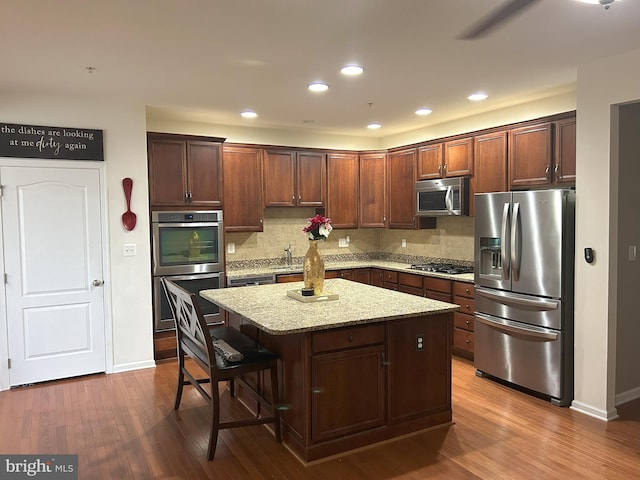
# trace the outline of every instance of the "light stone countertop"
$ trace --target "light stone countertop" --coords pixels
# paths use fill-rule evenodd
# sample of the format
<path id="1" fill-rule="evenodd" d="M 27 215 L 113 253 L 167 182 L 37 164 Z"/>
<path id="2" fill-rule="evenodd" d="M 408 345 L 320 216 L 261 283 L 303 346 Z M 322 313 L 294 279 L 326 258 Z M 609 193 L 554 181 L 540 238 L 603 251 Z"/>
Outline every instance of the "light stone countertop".
<path id="1" fill-rule="evenodd" d="M 302 282 L 298 282 L 206 290 L 199 292 L 203 297 L 230 312 L 234 313 L 268 333 L 275 335 L 282 335 L 329 329 L 346 326 L 415 317 L 455 311 L 459 309 L 458 305 L 341 279 L 326 279 L 323 291 L 340 295 L 338 300 L 325 300 L 312 303 L 305 303 L 287 296 L 287 290 L 299 290 L 304 286 Z"/>
<path id="2" fill-rule="evenodd" d="M 426 276 L 441 278 L 468 283 L 474 283 L 474 274 L 451 274 L 432 272 L 427 272 L 410 269 L 409 264 L 382 260 L 360 260 L 327 262 L 325 259 L 325 271 L 371 267 Z M 303 269 L 302 264 L 294 264 L 291 268 L 273 267 L 262 267 L 246 268 L 228 269 L 226 273 L 227 278 L 239 278 L 254 275 L 265 275 L 270 274 L 281 275 L 297 273 L 302 273 Z"/>

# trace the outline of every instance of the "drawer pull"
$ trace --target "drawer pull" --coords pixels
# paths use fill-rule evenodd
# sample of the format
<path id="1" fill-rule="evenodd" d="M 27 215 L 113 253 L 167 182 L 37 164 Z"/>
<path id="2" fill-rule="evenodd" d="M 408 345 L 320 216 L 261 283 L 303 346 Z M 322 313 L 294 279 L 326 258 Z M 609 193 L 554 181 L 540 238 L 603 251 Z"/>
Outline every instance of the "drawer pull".
<path id="1" fill-rule="evenodd" d="M 465 307 L 468 311 L 470 308 L 469 304 L 466 304 Z"/>
<path id="2" fill-rule="evenodd" d="M 465 291 L 468 295 L 470 292 L 469 288 L 465 288 Z"/>
<path id="3" fill-rule="evenodd" d="M 471 340 L 467 339 L 466 338 L 465 343 L 469 344 L 471 342 L 469 341 Z"/>
<path id="4" fill-rule="evenodd" d="M 466 325 L 470 325 L 470 324 L 469 320 L 467 320 L 465 321 Z"/>

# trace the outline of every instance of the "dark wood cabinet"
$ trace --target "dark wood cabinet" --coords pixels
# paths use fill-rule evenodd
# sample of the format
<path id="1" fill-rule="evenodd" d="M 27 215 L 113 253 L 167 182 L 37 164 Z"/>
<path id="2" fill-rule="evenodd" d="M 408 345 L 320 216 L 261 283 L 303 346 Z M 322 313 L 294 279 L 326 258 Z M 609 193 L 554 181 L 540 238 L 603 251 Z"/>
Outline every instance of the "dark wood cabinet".
<path id="1" fill-rule="evenodd" d="M 398 275 L 398 290 L 402 292 L 411 294 L 419 296 L 424 296 L 423 285 L 423 276 L 404 272 L 400 272 Z"/>
<path id="2" fill-rule="evenodd" d="M 443 159 L 443 143 L 436 143 L 422 146 L 418 148 L 417 171 L 417 180 L 434 179 L 441 178 L 443 173 L 442 170 L 444 164 Z"/>
<path id="3" fill-rule="evenodd" d="M 424 295 L 425 297 L 450 303 L 452 299 L 452 282 L 446 279 L 426 276 L 424 279 Z"/>
<path id="4" fill-rule="evenodd" d="M 474 212 L 474 194 L 478 193 L 499 192 L 508 190 L 508 182 L 507 169 L 508 161 L 507 140 L 508 132 L 504 130 L 474 137 L 474 174 L 470 182 L 470 190 L 469 199 L 470 205 L 469 214 L 472 216 Z"/>
<path id="5" fill-rule="evenodd" d="M 576 116 L 570 118 L 559 120 L 555 122 L 555 156 L 554 177 L 555 183 L 575 185 L 576 177 Z"/>
<path id="6" fill-rule="evenodd" d="M 371 268 L 370 279 L 370 283 L 371 285 L 380 287 L 384 287 L 384 275 L 385 271 L 381 269 L 377 268 Z"/>
<path id="7" fill-rule="evenodd" d="M 259 232 L 263 230 L 262 178 L 261 149 L 248 147 L 242 147 L 225 145 L 223 149 L 224 160 L 223 167 L 223 176 L 225 188 L 225 202 L 223 216 L 225 231 L 234 232 Z"/>
<path id="8" fill-rule="evenodd" d="M 360 283 L 367 284 L 371 284 L 371 268 L 359 268 L 353 270 L 353 280 Z"/>
<path id="9" fill-rule="evenodd" d="M 324 153 L 271 149 L 265 149 L 263 159 L 263 180 L 264 206 L 310 206 L 321 207 L 325 205 L 326 187 L 326 157 Z"/>
<path id="10" fill-rule="evenodd" d="M 475 288 L 473 284 L 461 282 L 453 282 L 453 288 L 454 292 L 453 303 L 460 305 L 460 310 L 454 313 L 453 344 L 453 353 L 473 360 L 474 352 L 474 319 L 475 305 L 474 301 L 475 293 Z"/>
<path id="11" fill-rule="evenodd" d="M 451 321 L 449 315 L 435 315 L 435 316 L 389 322 L 387 331 L 388 339 L 388 424 L 394 424 L 434 413 L 447 411 L 451 409 L 450 377 L 451 373 Z"/>
<path id="12" fill-rule="evenodd" d="M 368 153 L 359 155 L 359 197 L 360 201 L 359 212 L 359 226 L 363 228 L 384 228 L 386 225 L 386 210 L 387 206 L 386 185 L 386 153 Z"/>
<path id="13" fill-rule="evenodd" d="M 149 190 L 150 204 L 152 208 L 195 206 L 199 207 L 218 208 L 222 205 L 222 162 L 221 147 L 224 139 L 204 137 L 183 136 L 171 134 L 149 133 L 147 139 L 149 175 Z"/>
<path id="14" fill-rule="evenodd" d="M 444 156 L 443 177 L 451 177 L 472 175 L 474 170 L 473 165 L 473 137 L 468 137 L 450 141 L 444 142 Z"/>
<path id="15" fill-rule="evenodd" d="M 412 229 L 416 229 L 416 200 L 415 191 L 416 165 L 417 149 L 410 149 L 389 153 L 387 158 L 388 196 L 388 228 Z"/>
<path id="16" fill-rule="evenodd" d="M 327 156 L 327 195 L 326 216 L 331 218 L 333 228 L 358 228 L 358 207 L 359 203 L 358 198 L 359 188 L 359 161 L 357 153 L 329 153 Z"/>
<path id="17" fill-rule="evenodd" d="M 509 133 L 509 176 L 511 189 L 526 188 L 534 186 L 547 185 L 551 183 L 553 178 L 552 123 L 547 122 L 513 129 Z"/>

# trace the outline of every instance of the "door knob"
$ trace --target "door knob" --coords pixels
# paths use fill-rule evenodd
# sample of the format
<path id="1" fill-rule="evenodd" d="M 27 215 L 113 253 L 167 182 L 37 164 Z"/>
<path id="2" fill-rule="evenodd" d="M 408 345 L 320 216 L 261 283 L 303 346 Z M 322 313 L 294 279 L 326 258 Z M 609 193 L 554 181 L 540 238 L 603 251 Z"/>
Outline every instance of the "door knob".
<path id="1" fill-rule="evenodd" d="M 93 279 L 92 285 L 96 287 L 101 286 L 105 283 L 103 282 L 105 281 L 96 279 L 94 281 Z"/>

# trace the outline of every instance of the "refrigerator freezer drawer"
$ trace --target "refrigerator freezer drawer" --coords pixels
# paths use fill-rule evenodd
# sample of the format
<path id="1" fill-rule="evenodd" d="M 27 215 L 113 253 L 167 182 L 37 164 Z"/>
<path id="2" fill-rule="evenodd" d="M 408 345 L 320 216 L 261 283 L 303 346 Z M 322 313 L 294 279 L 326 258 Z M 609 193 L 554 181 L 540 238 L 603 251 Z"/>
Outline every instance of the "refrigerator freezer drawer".
<path id="1" fill-rule="evenodd" d="M 491 289 L 476 287 L 475 306 L 476 312 L 505 319 L 552 329 L 559 330 L 563 329 L 562 318 L 562 301 L 557 299 L 549 299 Z"/>
<path id="2" fill-rule="evenodd" d="M 563 399 L 563 379 L 562 348 L 563 332 L 524 324 L 480 314 L 476 314 L 475 325 L 475 367 L 480 371 L 509 382 L 557 399 Z"/>

